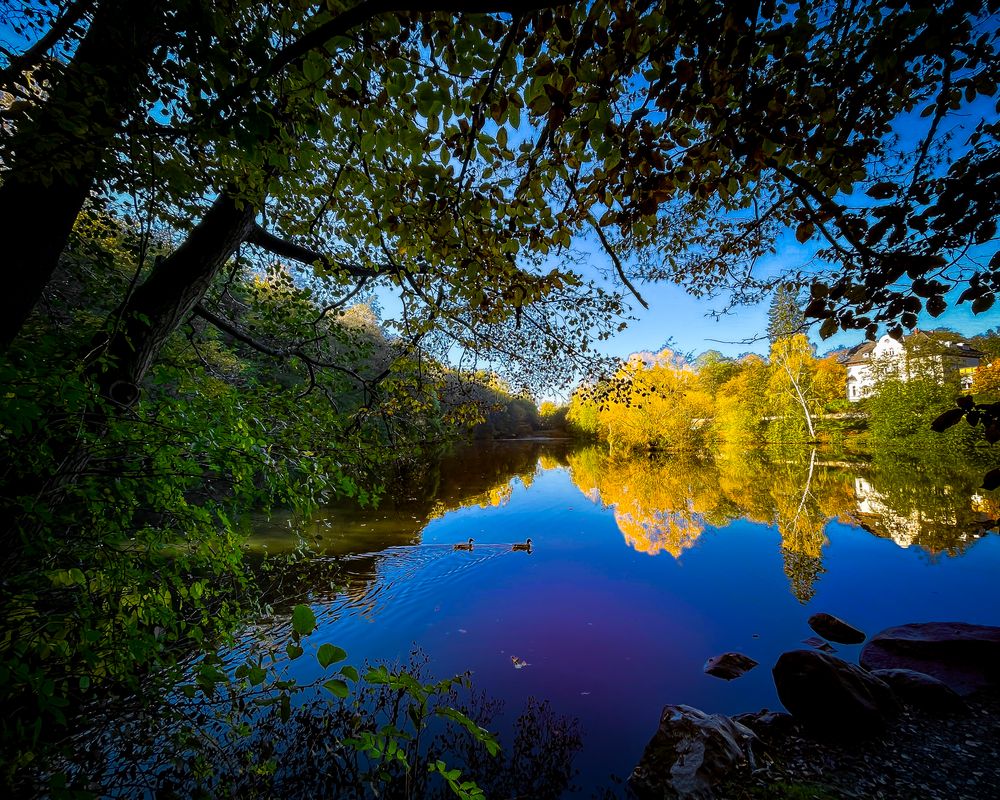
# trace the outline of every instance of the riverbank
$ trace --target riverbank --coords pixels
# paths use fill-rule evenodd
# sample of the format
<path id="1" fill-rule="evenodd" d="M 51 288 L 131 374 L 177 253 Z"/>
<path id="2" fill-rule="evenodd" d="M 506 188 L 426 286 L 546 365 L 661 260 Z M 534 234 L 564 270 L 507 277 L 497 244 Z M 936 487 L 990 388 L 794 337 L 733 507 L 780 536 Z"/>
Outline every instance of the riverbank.
<path id="1" fill-rule="evenodd" d="M 757 767 L 750 775 L 721 786 L 717 796 L 737 800 L 792 798 L 823 800 L 830 798 L 893 800 L 993 800 L 1000 785 L 1000 762 L 996 758 L 996 742 L 1000 740 L 1000 692 L 992 690 L 965 697 L 969 709 L 944 715 L 908 706 L 879 736 L 850 743 L 824 742 L 809 736 L 794 722 L 778 736 L 759 732 L 760 740 L 755 745 Z"/>

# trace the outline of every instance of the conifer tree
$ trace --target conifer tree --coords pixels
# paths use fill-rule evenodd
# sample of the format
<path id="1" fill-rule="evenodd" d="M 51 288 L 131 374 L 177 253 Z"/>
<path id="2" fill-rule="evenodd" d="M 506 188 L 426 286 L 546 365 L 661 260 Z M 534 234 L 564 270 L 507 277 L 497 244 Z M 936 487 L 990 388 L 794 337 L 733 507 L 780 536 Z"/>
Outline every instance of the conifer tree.
<path id="1" fill-rule="evenodd" d="M 768 337 L 771 344 L 775 344 L 778 340 L 803 332 L 805 327 L 805 318 L 798 301 L 798 292 L 786 284 L 781 284 L 773 294 L 768 314 Z"/>

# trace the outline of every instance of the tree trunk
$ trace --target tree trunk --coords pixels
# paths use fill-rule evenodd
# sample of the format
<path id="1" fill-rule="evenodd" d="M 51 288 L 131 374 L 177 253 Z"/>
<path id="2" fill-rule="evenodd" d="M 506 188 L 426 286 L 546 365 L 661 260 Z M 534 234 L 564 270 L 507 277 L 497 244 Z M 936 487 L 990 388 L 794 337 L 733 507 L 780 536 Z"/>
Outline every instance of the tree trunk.
<path id="1" fill-rule="evenodd" d="M 252 202 L 222 193 L 180 247 L 155 266 L 147 278 L 115 314 L 121 319 L 105 348 L 106 364 L 99 373 L 100 391 L 105 398 L 121 405 L 129 405 L 138 397 L 139 385 L 167 339 L 200 302 L 220 270 L 246 238 L 255 222 L 256 208 Z"/>
<path id="2" fill-rule="evenodd" d="M 231 194 L 221 194 L 179 248 L 154 267 L 149 276 L 115 314 L 120 321 L 103 349 L 103 357 L 94 362 L 90 372 L 97 381 L 102 398 L 121 408 L 126 408 L 138 399 L 140 383 L 168 338 L 202 299 L 215 277 L 247 236 L 255 221 L 256 209 L 252 202 L 236 200 Z M 53 439 L 49 446 L 57 456 L 59 465 L 54 474 L 28 476 L 6 487 L 11 497 L 32 496 L 53 508 L 63 502 L 67 492 L 90 463 L 91 453 L 79 440 L 75 429 Z M 23 520 L 15 504 L 0 514 L 0 546 L 17 549 Z M 91 435 L 101 436 L 108 425 L 107 409 L 96 404 L 82 420 Z"/>
<path id="3" fill-rule="evenodd" d="M 107 0 L 99 4 L 87 33 L 73 59 L 32 118 L 23 122 L 9 141 L 12 157 L 0 188 L 0 219 L 11 234 L 4 239 L 4 290 L 0 295 L 0 350 L 6 349 L 18 334 L 55 269 L 76 218 L 99 176 L 114 138 L 120 133 L 123 123 L 140 103 L 157 43 L 167 35 L 165 0 Z"/>

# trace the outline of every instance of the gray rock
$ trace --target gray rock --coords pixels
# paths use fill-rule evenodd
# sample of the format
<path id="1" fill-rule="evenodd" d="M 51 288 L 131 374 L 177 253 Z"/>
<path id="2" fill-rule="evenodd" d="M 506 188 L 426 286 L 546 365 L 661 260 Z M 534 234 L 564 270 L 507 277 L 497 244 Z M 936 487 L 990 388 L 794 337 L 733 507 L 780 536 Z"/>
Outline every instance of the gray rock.
<path id="1" fill-rule="evenodd" d="M 890 718 L 898 709 L 898 704 L 889 686 L 881 680 L 855 665 L 828 654 L 810 650 L 795 650 L 782 654 L 772 671 L 779 699 L 796 720 L 801 722 L 815 734 L 835 738 L 856 738 L 869 736 L 882 730 Z"/>
<path id="2" fill-rule="evenodd" d="M 629 786 L 641 800 L 673 800 L 680 797 L 686 800 L 714 800 L 716 787 L 746 765 L 749 758 L 749 746 L 755 736 L 749 729 L 722 715 L 711 715 L 687 705 L 668 705 L 663 709 L 658 730 L 647 745 L 641 759 L 629 778 Z"/>
<path id="3" fill-rule="evenodd" d="M 735 652 L 729 652 L 709 658 L 704 665 L 704 673 L 727 680 L 731 680 L 741 676 L 758 665 L 757 661 L 743 654 Z"/>
<path id="4" fill-rule="evenodd" d="M 877 669 L 870 673 L 886 682 L 901 701 L 930 711 L 947 712 L 961 711 L 967 708 L 965 700 L 946 684 L 930 675 L 907 669 Z"/>
<path id="5" fill-rule="evenodd" d="M 861 644 L 866 638 L 865 633 L 835 616 L 821 612 L 812 615 L 808 620 L 808 625 L 819 635 L 831 641 L 843 644 Z"/>
<path id="6" fill-rule="evenodd" d="M 975 625 L 957 622 L 907 624 L 887 629 L 874 636 L 863 649 L 860 656 L 860 664 L 868 670 L 891 669 L 907 669 L 927 674 L 945 683 L 962 696 L 981 689 L 1000 685 L 1000 627 Z"/>

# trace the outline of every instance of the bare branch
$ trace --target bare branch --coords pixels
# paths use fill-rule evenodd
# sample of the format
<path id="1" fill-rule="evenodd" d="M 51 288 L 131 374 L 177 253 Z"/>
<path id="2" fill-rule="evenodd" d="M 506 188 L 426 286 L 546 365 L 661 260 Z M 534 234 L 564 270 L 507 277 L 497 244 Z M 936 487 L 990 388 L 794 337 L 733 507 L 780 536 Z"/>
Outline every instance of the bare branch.
<path id="1" fill-rule="evenodd" d="M 598 222 L 592 214 L 588 214 L 588 221 L 594 229 L 598 236 L 605 250 L 611 259 L 614 265 L 619 277 L 635 298 L 647 310 L 649 306 L 626 276 L 621 260 L 611 245 Z"/>

